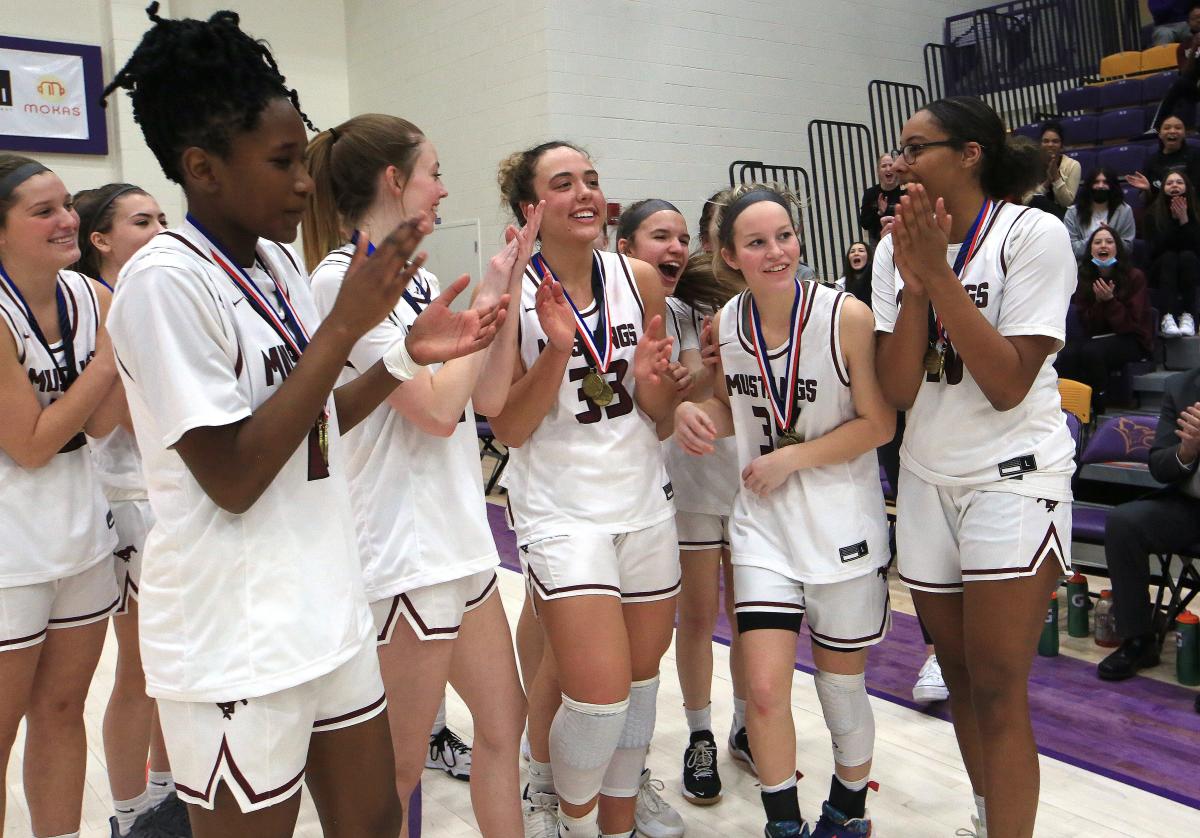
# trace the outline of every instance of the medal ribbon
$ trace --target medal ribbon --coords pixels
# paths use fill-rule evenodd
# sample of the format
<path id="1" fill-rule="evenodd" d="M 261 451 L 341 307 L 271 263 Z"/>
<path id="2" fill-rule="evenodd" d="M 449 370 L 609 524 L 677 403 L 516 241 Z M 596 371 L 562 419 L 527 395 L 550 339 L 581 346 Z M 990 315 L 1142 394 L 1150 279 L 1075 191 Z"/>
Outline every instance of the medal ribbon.
<path id="1" fill-rule="evenodd" d="M 784 372 L 785 392 L 779 394 L 771 369 L 767 344 L 762 330 L 760 313 L 754 298 L 750 295 L 750 316 L 753 327 L 753 338 L 756 358 L 762 375 L 767 383 L 770 405 L 780 432 L 790 430 L 793 424 L 797 397 L 796 390 L 802 333 L 804 328 L 804 312 L 807 295 L 806 284 L 794 279 L 796 289 L 790 317 L 789 341 L 786 353 L 787 364 Z"/>
<path id="2" fill-rule="evenodd" d="M 18 302 L 35 338 L 45 350 L 58 371 L 62 380 L 62 391 L 66 391 L 79 375 L 72 336 L 72 332 L 69 314 L 62 286 L 56 277 L 55 297 L 61 341 L 66 363 L 65 367 L 59 365 L 51 346 L 19 288 L 0 263 L 0 275 L 6 283 Z"/>
<path id="3" fill-rule="evenodd" d="M 605 289 L 603 268 L 598 254 L 593 250 L 593 259 L 592 288 L 599 313 L 597 325 L 594 334 L 587 326 L 577 307 L 564 287 L 563 292 L 575 315 L 577 336 L 599 372 L 606 372 L 612 359 L 613 347 L 612 336 L 608 326 L 610 321 L 609 302 Z M 533 256 L 531 263 L 540 281 L 548 274 L 557 281 L 556 277 L 540 252 Z"/>
<path id="4" fill-rule="evenodd" d="M 267 274 L 274 286 L 276 297 L 284 311 L 282 320 L 246 271 L 233 260 L 216 241 L 189 213 L 185 219 L 206 239 L 210 255 L 216 264 L 221 267 L 258 315 L 292 348 L 298 358 L 308 344 L 309 336 L 277 281 L 268 269 Z"/>
<path id="5" fill-rule="evenodd" d="M 411 282 L 418 290 L 418 296 L 414 298 L 409 292 L 407 286 L 402 293 L 402 297 L 419 316 L 422 312 L 432 301 L 431 290 L 430 286 L 422 281 L 419 272 L 413 275 Z M 367 245 L 367 257 L 372 256 L 377 248 L 368 240 Z M 356 230 L 351 237 L 351 244 L 357 246 L 360 234 Z"/>
<path id="6" fill-rule="evenodd" d="M 952 267 L 955 274 L 961 280 L 966 268 L 977 253 L 990 229 L 991 223 L 1003 202 L 996 202 L 986 197 L 976 218 L 967 232 L 964 244 L 959 250 Z M 933 315 L 931 343 L 944 348 L 949 342 L 945 329 L 939 316 Z"/>

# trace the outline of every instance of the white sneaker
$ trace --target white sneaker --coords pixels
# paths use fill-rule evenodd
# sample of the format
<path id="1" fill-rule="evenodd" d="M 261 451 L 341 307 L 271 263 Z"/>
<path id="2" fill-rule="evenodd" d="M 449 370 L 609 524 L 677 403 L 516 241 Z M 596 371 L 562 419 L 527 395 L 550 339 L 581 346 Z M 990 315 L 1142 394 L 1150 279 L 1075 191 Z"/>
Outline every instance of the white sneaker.
<path id="1" fill-rule="evenodd" d="M 663 782 L 651 779 L 650 772 L 648 768 L 641 774 L 641 784 L 637 797 L 635 816 L 636 831 L 647 838 L 681 838 L 685 833 L 684 819 L 658 794 L 665 788 Z"/>
<path id="2" fill-rule="evenodd" d="M 534 792 L 526 785 L 521 801 L 525 838 L 558 838 L 558 796 L 553 793 Z"/>
<path id="3" fill-rule="evenodd" d="M 471 748 L 467 745 L 452 731 L 447 727 L 443 727 L 439 732 L 430 736 L 428 752 L 425 767 L 444 771 L 456 780 L 469 782 L 471 769 Z"/>
<path id="4" fill-rule="evenodd" d="M 1173 315 L 1167 314 L 1163 316 L 1160 327 L 1160 333 L 1162 337 L 1168 338 L 1181 336 L 1181 331 Z"/>
<path id="5" fill-rule="evenodd" d="M 522 735 L 520 746 L 520 757 L 522 761 L 527 762 L 531 761 L 531 750 L 527 730 Z"/>
<path id="6" fill-rule="evenodd" d="M 982 823 L 976 815 L 971 815 L 972 829 L 961 828 L 956 831 L 955 835 L 961 838 L 987 838 L 986 824 Z"/>
<path id="7" fill-rule="evenodd" d="M 929 703 L 947 700 L 950 695 L 944 681 L 939 662 L 935 654 L 928 657 L 921 669 L 912 690 L 913 700 L 919 703 Z"/>
<path id="8" fill-rule="evenodd" d="M 1178 322 L 1178 326 L 1181 336 L 1195 336 L 1196 332 L 1196 328 L 1193 316 L 1186 312 L 1181 315 Z"/>

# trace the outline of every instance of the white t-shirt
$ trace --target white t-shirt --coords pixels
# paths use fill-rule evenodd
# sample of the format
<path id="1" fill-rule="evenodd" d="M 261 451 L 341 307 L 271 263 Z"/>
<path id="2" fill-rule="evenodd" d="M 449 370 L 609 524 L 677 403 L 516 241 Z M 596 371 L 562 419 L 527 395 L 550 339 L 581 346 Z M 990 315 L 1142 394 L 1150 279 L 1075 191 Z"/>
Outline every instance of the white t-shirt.
<path id="1" fill-rule="evenodd" d="M 92 463 L 84 433 L 80 430 L 44 467 L 26 469 L 0 450 L 0 588 L 28 585 L 64 578 L 79 573 L 110 557 L 117 543 L 111 516 Z M 53 357 L 35 336 L 22 306 L 7 284 L 0 278 L 0 321 L 13 337 L 17 350 L 17 360 L 25 369 L 39 404 L 44 409 L 64 394 L 61 370 L 67 364 L 66 348 L 62 341 L 50 346 Z M 80 273 L 60 270 L 57 281 L 65 302 L 72 332 L 62 338 L 71 340 L 77 372 L 81 372 L 95 352 L 100 307 L 90 280 Z"/>
<path id="2" fill-rule="evenodd" d="M 204 491 L 173 447 L 189 430 L 233 424 L 246 418 L 277 391 L 297 361 L 284 339 L 256 313 L 240 289 L 210 257 L 211 245 L 189 222 L 150 241 L 123 269 L 108 321 L 146 473 L 149 499 L 157 521 L 146 542 L 139 599 L 141 650 L 149 696 L 186 701 L 228 701 L 273 693 L 321 677 L 352 657 L 374 632 L 363 588 L 341 442 L 332 395 L 326 402 L 329 412 L 327 477 L 314 434 L 302 443 L 249 510 L 239 515 L 222 510 Z M 292 253 L 284 246 L 260 240 L 250 279 L 273 301 L 273 275 L 311 335 L 318 320 L 309 290 Z"/>
<path id="3" fill-rule="evenodd" d="M 964 363 L 961 382 L 951 385 L 946 374 L 937 382 L 923 381 L 908 416 L 900 455 L 903 465 L 929 484 L 952 486 L 970 485 L 1048 499 L 1070 501 L 1074 446 L 1062 413 L 1053 354 L 1046 357 L 1025 399 L 1012 410 L 998 411 L 990 404 Z M 1065 339 L 1065 315 L 1076 284 L 1077 270 L 1066 229 L 1056 218 L 1041 211 L 1004 203 L 997 211 L 996 220 L 961 279 L 983 316 L 1004 336 L 1042 335 L 1054 338 L 1060 349 Z M 885 236 L 875 252 L 872 301 L 878 331 L 892 333 L 897 322 L 903 279 L 894 265 L 892 236 Z M 952 265 L 960 245 L 950 245 L 946 258 Z"/>
<path id="4" fill-rule="evenodd" d="M 351 494 L 355 512 L 366 592 L 371 602 L 410 590 L 462 578 L 498 565 L 499 559 L 488 523 L 473 410 L 469 401 L 453 433 L 447 439 L 427 434 L 385 402 L 344 437 Z M 404 340 L 420 311 L 440 293 L 436 277 L 423 269 L 413 280 L 391 314 L 356 343 L 341 379 L 349 382 L 371 368 L 395 342 Z M 331 311 L 353 253 L 349 246 L 331 252 L 314 270 L 310 282 L 318 311 L 323 318 Z M 429 365 L 432 374 L 442 365 Z"/>

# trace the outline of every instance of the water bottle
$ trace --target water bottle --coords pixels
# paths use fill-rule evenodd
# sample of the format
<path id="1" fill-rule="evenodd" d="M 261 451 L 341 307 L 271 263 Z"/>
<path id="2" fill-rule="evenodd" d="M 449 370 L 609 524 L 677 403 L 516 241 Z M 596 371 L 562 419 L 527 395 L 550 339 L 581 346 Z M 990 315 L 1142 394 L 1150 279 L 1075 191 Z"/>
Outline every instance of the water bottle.
<path id="1" fill-rule="evenodd" d="M 1177 646 L 1176 667 L 1176 675 L 1179 683 L 1186 686 L 1200 686 L 1200 617 L 1189 611 L 1183 611 L 1176 620 L 1176 642 Z"/>
<path id="2" fill-rule="evenodd" d="M 1076 571 L 1067 581 L 1068 601 L 1068 615 L 1067 620 L 1069 636 L 1080 638 L 1088 636 L 1088 583 L 1086 577 Z"/>
<path id="3" fill-rule="evenodd" d="M 1058 594 L 1056 590 L 1051 595 L 1051 601 L 1045 619 L 1043 630 L 1037 648 L 1038 655 L 1045 657 L 1053 657 L 1059 655 L 1059 638 L 1058 621 L 1059 611 Z"/>
<path id="4" fill-rule="evenodd" d="M 1113 604 L 1111 590 L 1105 589 L 1101 591 L 1100 598 L 1095 610 L 1095 644 L 1104 647 L 1115 647 L 1121 644 L 1116 632 L 1115 617 L 1113 613 Z"/>

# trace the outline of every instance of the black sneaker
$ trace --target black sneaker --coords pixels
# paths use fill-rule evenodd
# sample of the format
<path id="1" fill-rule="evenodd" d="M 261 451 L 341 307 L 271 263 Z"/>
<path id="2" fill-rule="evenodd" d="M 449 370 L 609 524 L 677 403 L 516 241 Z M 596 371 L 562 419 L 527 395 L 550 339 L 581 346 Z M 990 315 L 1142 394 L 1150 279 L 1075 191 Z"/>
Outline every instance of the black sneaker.
<path id="1" fill-rule="evenodd" d="M 1111 681 L 1125 680 L 1134 676 L 1138 670 L 1158 665 L 1160 658 L 1159 649 L 1155 635 L 1150 634 L 1126 639 L 1117 649 L 1098 664 L 1097 673 L 1100 679 Z"/>
<path id="2" fill-rule="evenodd" d="M 471 769 L 471 748 L 467 745 L 452 731 L 447 727 L 443 727 L 439 732 L 430 736 L 428 754 L 425 767 L 444 771 L 456 780 L 469 782 Z"/>
<path id="3" fill-rule="evenodd" d="M 683 797 L 687 802 L 697 805 L 711 805 L 720 801 L 722 786 L 716 762 L 717 753 L 714 736 L 709 730 L 693 732 L 683 757 Z"/>
<path id="4" fill-rule="evenodd" d="M 173 792 L 156 806 L 138 817 L 124 838 L 191 838 L 192 834 L 186 806 Z M 111 821 L 113 837 L 118 835 L 115 817 Z"/>
<path id="5" fill-rule="evenodd" d="M 731 730 L 728 740 L 728 748 L 731 757 L 746 764 L 755 775 L 757 775 L 756 767 L 751 752 L 746 728 L 743 726 L 735 730 Z"/>

